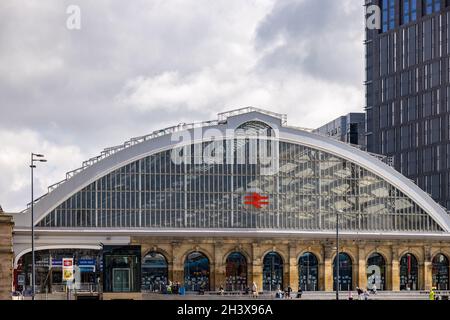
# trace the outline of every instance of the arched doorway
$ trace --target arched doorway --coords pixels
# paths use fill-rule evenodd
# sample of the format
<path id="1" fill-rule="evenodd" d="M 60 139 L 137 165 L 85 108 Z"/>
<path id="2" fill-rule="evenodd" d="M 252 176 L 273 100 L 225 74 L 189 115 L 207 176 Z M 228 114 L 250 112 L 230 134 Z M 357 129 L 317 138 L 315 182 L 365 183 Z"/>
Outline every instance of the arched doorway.
<path id="1" fill-rule="evenodd" d="M 142 283 L 141 287 L 143 291 L 158 292 L 163 291 L 168 283 L 168 264 L 166 258 L 162 254 L 152 251 L 142 258 Z"/>
<path id="2" fill-rule="evenodd" d="M 318 291 L 318 261 L 315 255 L 310 252 L 305 252 L 299 259 L 298 265 L 299 279 L 299 287 L 304 291 Z"/>
<path id="3" fill-rule="evenodd" d="M 268 291 L 274 291 L 278 289 L 278 288 L 283 289 L 283 261 L 281 257 L 278 253 L 274 252 L 270 252 L 266 254 L 263 260 L 263 290 Z"/>
<path id="4" fill-rule="evenodd" d="M 239 290 L 243 291 L 247 286 L 247 261 L 244 255 L 238 252 L 233 252 L 227 257 L 226 262 L 226 291 L 235 291 Z"/>
<path id="5" fill-rule="evenodd" d="M 373 289 L 375 284 L 377 290 L 384 290 L 386 289 L 385 285 L 386 281 L 386 265 L 384 257 L 378 253 L 372 253 L 369 257 L 367 261 L 367 289 Z"/>
<path id="6" fill-rule="evenodd" d="M 449 290 L 449 262 L 446 256 L 442 254 L 437 254 L 432 261 L 432 273 L 433 285 L 439 290 Z"/>
<path id="7" fill-rule="evenodd" d="M 199 252 L 192 252 L 186 257 L 184 265 L 184 276 L 185 286 L 187 291 L 192 291 L 209 290 L 210 288 L 209 278 L 210 274 L 210 267 L 209 260 L 203 253 Z"/>
<path id="8" fill-rule="evenodd" d="M 339 256 L 339 290 L 353 290 L 352 279 L 352 261 L 349 255 L 340 251 Z M 337 270 L 336 271 L 337 264 L 336 266 L 337 261 L 336 256 L 333 263 L 333 290 L 336 290 L 336 276 Z"/>
<path id="9" fill-rule="evenodd" d="M 413 254 L 407 253 L 401 257 L 400 264 L 400 290 L 419 290 L 418 281 L 418 265 L 416 257 Z"/>

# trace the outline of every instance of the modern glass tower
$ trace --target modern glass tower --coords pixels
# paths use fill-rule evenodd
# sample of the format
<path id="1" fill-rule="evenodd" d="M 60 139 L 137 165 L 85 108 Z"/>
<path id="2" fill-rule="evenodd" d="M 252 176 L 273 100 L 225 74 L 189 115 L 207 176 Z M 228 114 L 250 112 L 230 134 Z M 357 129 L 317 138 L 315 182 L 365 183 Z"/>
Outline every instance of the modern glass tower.
<path id="1" fill-rule="evenodd" d="M 365 0 L 365 6 L 378 5 L 381 9 L 381 29 L 366 30 L 365 50 L 366 68 L 366 119 L 367 151 L 387 155 L 393 158 L 395 168 L 404 175 L 413 180 L 443 206 L 450 208 L 450 40 L 450 0 Z"/>

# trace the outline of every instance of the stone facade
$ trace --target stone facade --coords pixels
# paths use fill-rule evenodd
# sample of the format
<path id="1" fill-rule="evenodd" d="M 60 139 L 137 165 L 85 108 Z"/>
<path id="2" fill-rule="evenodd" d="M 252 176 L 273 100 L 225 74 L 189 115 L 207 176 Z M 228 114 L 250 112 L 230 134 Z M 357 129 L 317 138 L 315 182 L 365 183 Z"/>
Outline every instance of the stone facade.
<path id="1" fill-rule="evenodd" d="M 12 240 L 13 230 L 13 220 L 11 215 L 7 215 L 0 211 L 0 300 L 11 299 L 12 282 L 13 270 L 13 244 Z"/>
<path id="2" fill-rule="evenodd" d="M 174 238 L 170 239 L 159 237 L 132 237 L 132 245 L 141 245 L 143 256 L 152 251 L 163 254 L 168 262 L 168 271 L 169 281 L 184 283 L 184 262 L 188 254 L 194 251 L 202 252 L 210 261 L 210 290 L 216 290 L 225 284 L 226 260 L 229 254 L 236 251 L 242 253 L 247 259 L 248 284 L 256 283 L 259 289 L 263 287 L 263 261 L 265 254 L 275 250 L 283 259 L 283 287 L 290 286 L 295 292 L 298 288 L 298 281 L 299 277 L 298 262 L 301 255 L 306 252 L 312 252 L 318 260 L 318 270 L 319 274 L 318 287 L 319 291 L 333 291 L 333 263 L 336 252 L 336 246 L 334 241 L 330 239 L 288 240 L 270 239 L 230 238 L 212 239 L 200 238 Z M 385 290 L 400 291 L 400 259 L 406 253 L 412 253 L 418 260 L 418 290 L 429 290 L 432 286 L 432 258 L 439 253 L 444 254 L 448 259 L 450 255 L 450 243 L 445 241 L 407 240 L 349 240 L 341 239 L 340 244 L 340 251 L 349 255 L 352 261 L 352 287 L 367 288 L 367 260 L 372 253 L 379 253 L 385 260 Z"/>

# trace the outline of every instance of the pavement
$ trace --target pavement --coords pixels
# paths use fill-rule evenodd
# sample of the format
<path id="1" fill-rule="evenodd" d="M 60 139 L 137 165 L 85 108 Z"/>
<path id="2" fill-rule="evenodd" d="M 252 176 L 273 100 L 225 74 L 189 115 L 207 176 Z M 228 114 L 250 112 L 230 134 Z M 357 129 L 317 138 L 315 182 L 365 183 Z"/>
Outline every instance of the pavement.
<path id="1" fill-rule="evenodd" d="M 143 293 L 142 298 L 145 300 L 245 300 L 252 299 L 252 297 L 248 295 L 234 294 L 228 294 L 220 295 L 214 292 L 208 292 L 203 295 L 200 295 L 196 293 L 188 293 L 185 295 L 172 295 L 156 293 Z M 371 294 L 368 296 L 368 300 L 428 300 L 428 291 L 400 291 L 396 292 L 388 291 L 378 291 L 377 294 Z M 328 292 L 318 291 L 316 292 L 304 292 L 301 299 L 296 299 L 296 293 L 292 293 L 292 300 L 335 300 L 336 296 L 335 292 Z M 50 294 L 36 294 L 36 300 L 67 300 L 67 293 L 52 293 Z M 279 299 L 275 298 L 275 294 L 269 293 L 260 293 L 257 299 L 260 300 L 289 300 L 287 299 Z M 339 295 L 341 300 L 349 300 L 349 291 L 342 291 Z M 439 292 L 436 295 L 448 296 L 450 295 L 449 291 Z M 352 294 L 353 300 L 358 300 L 358 296 L 355 290 Z M 70 296 L 70 300 L 74 300 L 77 298 L 72 293 Z M 31 300 L 31 297 L 24 297 L 24 300 Z"/>

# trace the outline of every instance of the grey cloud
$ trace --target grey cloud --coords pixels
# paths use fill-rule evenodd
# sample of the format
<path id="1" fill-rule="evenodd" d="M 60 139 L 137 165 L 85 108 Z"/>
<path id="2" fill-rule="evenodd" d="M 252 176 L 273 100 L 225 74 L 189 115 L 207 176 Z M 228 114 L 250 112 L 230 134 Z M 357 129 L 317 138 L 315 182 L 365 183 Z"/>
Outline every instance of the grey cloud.
<path id="1" fill-rule="evenodd" d="M 280 69 L 291 72 L 300 72 L 307 73 L 312 76 L 330 81 L 360 86 L 362 79 L 362 67 L 363 63 L 362 48 L 363 7 L 354 0 L 320 0 L 308 1 L 278 1 L 272 11 L 260 25 L 256 34 L 256 48 L 261 51 L 269 47 L 268 52 L 260 59 L 259 66 L 263 71 Z M 270 46 L 275 42 L 281 39 L 283 43 L 271 50 Z"/>
<path id="2" fill-rule="evenodd" d="M 45 174 L 56 182 L 64 177 L 64 173 L 81 165 L 80 158 L 86 159 L 98 154 L 103 148 L 121 143 L 128 138 L 145 134 L 169 125 L 215 118 L 215 113 L 231 108 L 266 103 L 260 107 L 274 107 L 273 111 L 288 112 L 293 123 L 298 109 L 297 100 L 312 101 L 317 97 L 306 96 L 309 90 L 295 90 L 299 73 L 316 77 L 314 92 L 320 92 L 330 80 L 351 83 L 353 90 L 358 91 L 356 76 L 361 65 L 353 61 L 338 65 L 335 60 L 348 54 L 354 60 L 360 53 L 360 43 L 350 42 L 359 37 L 355 30 L 362 5 L 354 0 L 349 14 L 340 10 L 333 23 L 330 19 L 341 1 L 309 0 L 303 2 L 282 0 L 215 0 L 160 0 L 124 2 L 120 0 L 48 0 L 44 1 L 2 0 L 0 4 L 0 129 L 14 136 L 27 129 L 37 134 L 33 144 L 18 145 L 16 140 L 1 141 L 3 146 L 13 148 L 12 156 L 16 157 L 34 151 L 47 150 L 50 144 L 53 156 L 59 151 L 67 153 L 63 158 L 50 159 Z M 167 72 L 176 72 L 180 79 L 176 86 L 183 85 L 185 79 L 194 79 L 200 84 L 193 89 L 212 82 L 219 91 L 225 86 L 232 93 L 228 96 L 221 92 L 213 96 L 208 92 L 192 92 L 200 102 L 204 96 L 205 105 L 198 108 L 188 108 L 188 101 L 170 107 L 163 103 L 147 108 L 137 109 L 118 100 L 128 82 L 140 77 L 152 79 Z M 5 210 L 24 206 L 28 201 L 28 187 L 21 185 L 12 191 L 8 186 L 8 181 L 0 178 L 0 202 Z M 81 6 L 82 22 L 81 31 L 66 30 L 66 8 L 70 3 Z M 29 180 L 25 162 L 11 169 L 10 164 L 0 164 L 0 174 L 10 180 L 22 179 L 23 184 Z M 325 46 L 317 46 L 316 39 L 329 39 L 330 29 L 334 36 L 341 35 L 344 40 L 337 48 L 338 57 L 324 56 Z M 287 42 L 281 47 L 270 50 L 281 34 Z M 297 54 L 302 45 L 309 47 L 306 56 Z M 334 108 L 336 113 L 348 107 L 342 104 Z M 317 23 L 317 16 L 325 17 L 326 24 Z M 346 101 L 352 91 L 347 90 L 341 101 Z M 46 191 L 44 185 L 36 190 L 37 195 Z M 303 111 L 310 112 L 309 104 L 305 104 Z M 72 159 L 78 149 L 77 163 Z M 339 92 L 340 87 L 334 87 L 332 92 Z M 68 151 L 63 146 L 75 147 Z M 256 61 L 256 65 L 245 68 Z M 322 8 L 320 3 L 328 5 Z"/>

